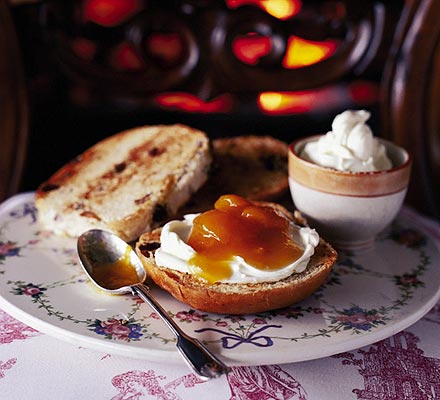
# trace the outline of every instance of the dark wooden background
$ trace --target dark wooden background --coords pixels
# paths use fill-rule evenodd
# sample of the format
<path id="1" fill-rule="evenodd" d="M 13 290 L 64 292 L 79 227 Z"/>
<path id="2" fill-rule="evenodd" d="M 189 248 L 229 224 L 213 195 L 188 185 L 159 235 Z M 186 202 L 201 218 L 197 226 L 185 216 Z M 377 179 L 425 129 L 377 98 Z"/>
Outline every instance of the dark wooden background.
<path id="1" fill-rule="evenodd" d="M 210 1 L 133 2 L 140 9 L 128 19 L 111 27 L 84 20 L 80 11 L 81 1 L 45 1 L 25 2 L 0 0 L 0 201 L 19 191 L 32 190 L 67 161 L 103 137 L 136 125 L 181 122 L 203 129 L 212 137 L 246 134 L 270 134 L 289 142 L 298 137 L 327 131 L 334 116 L 348 107 L 369 109 L 372 113 L 371 124 L 376 134 L 404 145 L 414 157 L 414 169 L 407 201 L 424 214 L 440 218 L 440 48 L 440 0 L 374 1 L 302 1 L 302 12 L 287 20 L 280 20 L 251 5 L 228 10 L 223 0 Z M 339 94 L 317 109 L 292 114 L 266 115 L 257 108 L 255 99 L 261 91 L 319 91 L 322 87 Z M 280 64 L 287 38 L 291 33 L 315 42 L 332 38 L 339 41 L 338 50 L 327 59 L 305 68 L 285 69 Z M 227 92 L 234 98 L 234 105 L 228 112 L 206 113 L 159 108 L 152 100 L 159 92 L 183 91 L 208 102 Z M 254 66 L 239 61 L 231 50 L 233 37 L 255 32 L 271 38 L 272 50 Z M 143 44 L 152 32 L 178 32 L 184 46 L 179 58 L 170 60 L 145 51 Z M 142 66 L 139 70 L 122 71 L 111 64 L 111 50 L 122 40 L 126 40 L 141 54 Z M 357 82 L 366 82 L 377 89 L 376 97 L 367 101 L 350 101 L 348 88 Z M 72 43 L 78 39 L 94 42 L 95 47 L 89 58 L 80 57 L 72 51 Z"/>

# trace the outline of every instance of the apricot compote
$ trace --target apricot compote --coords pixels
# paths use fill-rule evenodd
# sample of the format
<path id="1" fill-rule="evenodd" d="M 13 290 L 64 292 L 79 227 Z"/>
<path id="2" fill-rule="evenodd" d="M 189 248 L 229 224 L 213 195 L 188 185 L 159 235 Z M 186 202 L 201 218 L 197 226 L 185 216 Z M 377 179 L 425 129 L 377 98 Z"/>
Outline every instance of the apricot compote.
<path id="1" fill-rule="evenodd" d="M 115 262 L 103 264 L 97 264 L 92 270 L 92 277 L 99 285 L 107 289 L 114 290 L 126 286 L 130 286 L 140 282 L 135 268 L 130 260 L 131 247 L 127 245 L 124 255 Z"/>
<path id="2" fill-rule="evenodd" d="M 193 227 L 187 243 L 198 253 L 188 261 L 196 274 L 212 283 L 230 277 L 231 273 L 230 263 L 234 256 L 242 257 L 246 263 L 258 269 L 268 271 L 276 270 L 294 262 L 302 255 L 303 249 L 292 239 L 290 221 L 276 212 L 272 207 L 255 204 L 237 195 L 224 195 L 219 198 L 214 205 L 214 209 L 201 214 L 193 220 Z"/>

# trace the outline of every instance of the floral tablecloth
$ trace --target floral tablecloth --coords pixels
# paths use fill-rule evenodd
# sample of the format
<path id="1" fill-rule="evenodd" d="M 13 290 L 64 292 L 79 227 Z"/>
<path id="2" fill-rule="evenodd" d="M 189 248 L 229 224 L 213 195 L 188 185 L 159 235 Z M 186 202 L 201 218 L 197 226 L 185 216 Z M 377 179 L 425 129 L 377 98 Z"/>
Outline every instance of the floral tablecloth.
<path id="1" fill-rule="evenodd" d="M 183 365 L 148 362 L 94 351 L 50 337 L 23 324 L 4 312 L 0 310 L 0 399 L 151 399 L 238 399 L 242 400 L 291 399 L 313 400 L 332 399 L 440 399 L 440 304 L 437 304 L 428 314 L 413 326 L 381 342 L 356 350 L 317 360 L 289 364 L 246 367 L 233 367 L 229 375 L 203 383 Z"/>
<path id="2" fill-rule="evenodd" d="M 148 361 L 87 348 L 78 343 L 64 341 L 38 331 L 0 309 L 0 399 L 211 399 L 263 400 L 270 399 L 377 399 L 381 400 L 410 399 L 440 399 L 440 301 L 417 322 L 404 330 L 371 345 L 327 357 L 294 363 L 251 366 L 232 366 L 230 374 L 207 382 L 201 380 L 189 371 L 184 363 Z M 19 256 L 18 251 L 13 242 L 4 241 L 0 239 L 0 261 Z M 346 326 L 356 326 L 359 330 L 369 319 L 359 311 L 346 314 Z M 424 227 L 429 230 L 432 239 L 440 243 L 440 224 L 423 218 Z M 39 287 L 19 287 L 21 296 L 38 296 Z M 409 281 L 398 284 L 416 285 L 420 283 L 408 276 Z M 254 323 L 264 325 L 266 321 L 262 319 Z M 440 269 L 438 259 L 433 267 Z M 411 217 L 411 209 L 405 212 Z M 405 237 L 409 242 L 415 238 Z"/>

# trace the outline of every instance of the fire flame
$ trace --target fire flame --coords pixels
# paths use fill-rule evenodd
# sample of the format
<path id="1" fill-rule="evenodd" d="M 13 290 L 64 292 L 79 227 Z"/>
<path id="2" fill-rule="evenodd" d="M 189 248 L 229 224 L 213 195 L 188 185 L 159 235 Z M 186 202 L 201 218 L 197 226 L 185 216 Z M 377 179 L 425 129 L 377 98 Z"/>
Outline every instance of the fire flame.
<path id="1" fill-rule="evenodd" d="M 258 97 L 257 103 L 261 112 L 268 115 L 283 115 L 298 114 L 310 112 L 324 112 L 328 111 L 330 102 L 339 109 L 350 107 L 353 103 L 360 105 L 373 104 L 378 101 L 379 95 L 379 90 L 376 83 L 365 81 L 354 81 L 348 85 L 342 84 L 325 86 L 317 89 L 293 92 L 262 92 Z"/>
<path id="2" fill-rule="evenodd" d="M 230 95 L 222 95 L 208 102 L 206 102 L 191 94 L 180 92 L 176 92 L 172 93 L 166 93 L 158 95 L 155 99 L 158 105 L 167 108 L 173 108 L 187 112 L 212 113 L 229 112 L 232 107 L 232 99 Z"/>
<path id="3" fill-rule="evenodd" d="M 326 100 L 336 94 L 327 90 L 309 90 L 298 92 L 265 92 L 258 95 L 257 104 L 261 112 L 271 115 L 305 113 L 327 105 Z M 105 27 L 113 27 L 126 21 L 131 17 L 143 9 L 143 0 L 83 0 L 82 16 L 84 21 L 98 24 Z M 336 50 L 338 45 L 337 41 L 331 40 L 317 42 L 308 40 L 292 35 L 288 40 L 286 52 L 282 61 L 282 67 L 288 69 L 302 68 L 315 64 L 331 56 Z M 233 96 L 226 94 L 209 101 L 204 101 L 193 95 L 181 92 L 158 94 L 154 100 L 161 107 L 189 112 L 212 113 L 230 112 L 233 107 Z M 269 54 L 271 50 L 271 38 L 254 32 L 250 32 L 234 40 L 232 51 L 239 60 L 250 65 L 256 65 L 261 58 Z M 281 20 L 286 20 L 298 14 L 302 7 L 302 0 L 224 0 L 228 8 L 235 9 L 248 4 L 259 7 L 270 15 Z M 147 50 L 164 62 L 171 64 L 177 62 L 182 53 L 182 44 L 177 34 L 158 34 L 145 43 Z M 113 53 L 111 63 L 116 69 L 132 71 L 141 70 L 144 66 L 141 57 L 126 43 L 120 43 Z M 95 56 L 96 48 L 95 43 L 79 39 L 72 43 L 72 50 L 80 57 L 89 61 Z M 371 101 L 377 97 L 377 93 L 368 85 L 360 84 L 351 89 L 352 101 L 367 100 Z"/>
<path id="4" fill-rule="evenodd" d="M 271 115 L 295 113 L 302 113 L 309 112 L 313 107 L 314 102 L 316 98 L 316 93 L 312 91 L 303 91 L 301 92 L 267 92 L 261 93 L 258 97 L 258 105 L 261 111 Z"/>
<path id="5" fill-rule="evenodd" d="M 337 42 L 333 40 L 318 42 L 306 40 L 296 36 L 291 36 L 288 41 L 286 53 L 282 62 L 282 66 L 288 69 L 292 69 L 304 67 L 317 63 L 327 58 L 333 54 L 337 48 Z M 253 33 L 236 38 L 233 42 L 232 47 L 233 52 L 238 59 L 243 62 L 250 65 L 254 65 L 258 63 L 259 59 L 269 54 L 271 47 L 271 41 L 269 37 L 264 36 Z"/>
<path id="6" fill-rule="evenodd" d="M 282 20 L 288 19 L 295 15 L 300 11 L 302 4 L 300 0 L 226 0 L 226 3 L 229 8 L 237 8 L 243 5 L 254 5 L 259 7 L 271 15 Z"/>
<path id="7" fill-rule="evenodd" d="M 123 22 L 138 12 L 142 9 L 142 0 L 86 0 L 83 5 L 83 17 L 84 21 L 90 21 L 106 27 L 112 27 Z"/>
<path id="8" fill-rule="evenodd" d="M 319 62 L 327 58 L 334 53 L 337 47 L 337 42 L 331 40 L 319 42 L 306 40 L 296 36 L 291 36 L 289 39 L 286 55 L 283 61 L 283 66 L 290 69 L 308 66 Z"/>
<path id="9" fill-rule="evenodd" d="M 122 43 L 116 47 L 112 56 L 111 62 L 113 66 L 117 69 L 127 71 L 132 71 L 141 70 L 145 66 L 142 58 L 138 55 L 136 51 L 130 44 L 126 43 Z"/>
<path id="10" fill-rule="evenodd" d="M 253 65 L 257 64 L 260 58 L 266 55 L 270 52 L 271 44 L 270 38 L 252 33 L 245 36 L 239 37 L 234 40 L 232 44 L 232 49 L 235 56 L 241 61 L 247 64 Z"/>

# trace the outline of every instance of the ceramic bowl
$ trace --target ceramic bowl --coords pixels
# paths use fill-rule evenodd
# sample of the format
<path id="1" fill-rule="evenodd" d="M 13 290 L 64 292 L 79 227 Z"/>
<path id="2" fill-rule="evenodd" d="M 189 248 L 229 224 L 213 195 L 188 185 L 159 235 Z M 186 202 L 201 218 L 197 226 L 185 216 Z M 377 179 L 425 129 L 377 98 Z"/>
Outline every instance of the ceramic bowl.
<path id="1" fill-rule="evenodd" d="M 317 140 L 320 136 L 313 136 L 296 140 L 289 147 L 289 181 L 290 189 L 295 208 L 299 210 L 308 221 L 309 225 L 317 230 L 319 234 L 338 249 L 343 250 L 361 251 L 372 248 L 376 236 L 389 225 L 396 216 L 402 206 L 408 186 L 412 161 L 408 153 L 402 148 L 388 141 L 379 139 L 385 145 L 387 153 L 393 164 L 393 168 L 388 170 L 373 172 L 345 172 L 317 165 L 303 159 L 299 155 L 307 142 Z"/>

